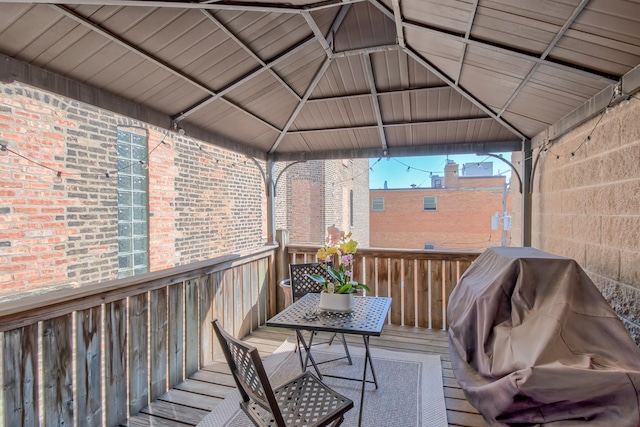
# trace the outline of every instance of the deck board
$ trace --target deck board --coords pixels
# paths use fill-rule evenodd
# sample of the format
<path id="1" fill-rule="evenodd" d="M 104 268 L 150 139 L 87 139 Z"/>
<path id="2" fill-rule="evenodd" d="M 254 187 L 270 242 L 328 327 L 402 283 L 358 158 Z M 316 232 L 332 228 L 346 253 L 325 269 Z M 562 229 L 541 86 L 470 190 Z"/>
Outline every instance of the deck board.
<path id="1" fill-rule="evenodd" d="M 187 380 L 177 385 L 175 389 L 164 395 L 142 411 L 138 416 L 131 417 L 127 425 L 132 427 L 147 426 L 176 426 L 195 425 L 236 386 L 225 362 L 219 361 L 204 367 Z M 386 326 L 381 337 L 371 337 L 372 347 L 398 351 L 416 352 L 439 355 L 441 357 L 445 402 L 449 427 L 488 427 L 487 423 L 466 399 L 453 373 L 449 356 L 447 334 L 443 331 L 435 331 L 427 329 L 402 326 Z M 294 333 L 285 329 L 262 327 L 243 339 L 258 348 L 262 357 L 266 357 L 276 350 L 282 342 L 288 338 L 294 339 Z M 347 340 L 350 346 L 362 346 L 362 341 L 359 336 L 348 336 Z"/>

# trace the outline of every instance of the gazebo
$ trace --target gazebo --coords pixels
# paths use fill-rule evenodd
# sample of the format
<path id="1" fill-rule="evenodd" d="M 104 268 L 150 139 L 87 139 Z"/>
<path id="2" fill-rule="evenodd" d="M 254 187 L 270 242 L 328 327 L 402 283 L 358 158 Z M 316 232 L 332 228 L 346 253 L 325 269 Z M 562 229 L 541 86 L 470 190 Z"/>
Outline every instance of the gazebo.
<path id="1" fill-rule="evenodd" d="M 287 262 L 311 259 L 316 248 L 299 245 L 276 247 L 275 200 L 276 164 L 315 160 L 398 157 L 418 155 L 515 152 L 511 165 L 521 185 L 512 187 L 519 217 L 513 219 L 518 243 L 575 258 L 583 265 L 636 339 L 640 340 L 640 313 L 633 302 L 640 291 L 640 278 L 635 267 L 640 260 L 638 205 L 639 171 L 640 4 L 621 0 L 519 1 L 461 0 L 196 1 L 84 0 L 64 2 L 14 0 L 0 3 L 0 82 L 24 84 L 246 156 L 259 168 L 266 190 L 267 245 L 249 251 L 140 275 L 0 305 L 0 328 L 3 340 L 4 419 L 8 426 L 44 418 L 52 423 L 85 420 L 88 425 L 119 425 L 212 361 L 218 352 L 209 328 L 211 318 L 222 317 L 236 337 L 256 331 L 277 308 L 277 282 L 285 276 Z M 394 296 L 390 324 L 445 330 L 447 297 L 476 254 L 364 249 L 358 254 L 359 274 L 383 294 Z M 450 409 L 450 418 L 471 411 L 459 395 L 463 410 Z M 410 284 L 397 289 L 390 285 L 398 280 Z M 95 380 L 103 384 L 96 389 L 84 386 Z"/>

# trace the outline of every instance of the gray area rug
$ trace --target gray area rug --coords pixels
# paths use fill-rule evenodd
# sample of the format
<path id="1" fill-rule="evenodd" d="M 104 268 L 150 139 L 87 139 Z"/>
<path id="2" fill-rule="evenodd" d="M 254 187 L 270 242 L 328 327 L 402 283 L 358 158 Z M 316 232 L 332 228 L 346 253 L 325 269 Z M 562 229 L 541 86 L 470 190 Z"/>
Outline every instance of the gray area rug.
<path id="1" fill-rule="evenodd" d="M 397 352 L 371 348 L 374 366 L 379 386 L 378 391 L 373 384 L 367 384 L 364 399 L 362 426 L 433 427 L 447 427 L 447 421 L 443 390 L 441 364 L 439 356 Z M 298 375 L 300 371 L 298 355 L 293 353 L 294 343 L 285 341 L 275 352 L 264 361 L 266 370 L 274 387 Z M 244 427 L 253 425 L 239 407 L 240 394 L 235 390 L 197 425 L 200 427 Z M 354 401 L 354 408 L 345 415 L 345 422 L 341 425 L 346 427 L 357 426 L 361 386 L 360 382 L 325 377 L 325 383 L 337 391 Z M 349 366 L 346 359 L 321 365 L 320 372 L 350 377 L 362 377 L 364 357 L 364 348 L 349 347 L 354 364 Z M 328 360 L 344 354 L 342 346 L 338 341 L 331 346 L 325 345 L 314 346 L 312 353 L 317 361 Z M 369 368 L 367 379 L 371 379 Z"/>

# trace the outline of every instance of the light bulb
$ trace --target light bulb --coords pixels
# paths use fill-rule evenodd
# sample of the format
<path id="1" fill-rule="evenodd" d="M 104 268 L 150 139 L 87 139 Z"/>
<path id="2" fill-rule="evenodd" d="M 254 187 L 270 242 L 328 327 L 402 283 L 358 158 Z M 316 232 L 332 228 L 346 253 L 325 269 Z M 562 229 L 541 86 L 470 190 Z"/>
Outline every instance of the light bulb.
<path id="1" fill-rule="evenodd" d="M 56 177 L 53 180 L 53 182 L 58 183 L 62 183 L 63 179 L 62 178 L 62 173 L 63 172 L 59 171 L 56 173 Z"/>
<path id="2" fill-rule="evenodd" d="M 139 162 L 141 165 L 142 169 L 147 170 L 148 170 L 149 166 L 148 163 L 143 160 L 140 160 Z"/>
<path id="3" fill-rule="evenodd" d="M 7 155 L 8 153 L 7 145 L 3 144 L 0 144 L 0 155 Z"/>

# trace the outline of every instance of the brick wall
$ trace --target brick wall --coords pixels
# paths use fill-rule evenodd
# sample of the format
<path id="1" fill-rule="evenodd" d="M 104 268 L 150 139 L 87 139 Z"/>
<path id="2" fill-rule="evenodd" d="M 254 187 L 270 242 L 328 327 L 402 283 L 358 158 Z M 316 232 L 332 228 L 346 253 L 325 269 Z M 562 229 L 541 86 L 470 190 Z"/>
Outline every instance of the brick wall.
<path id="1" fill-rule="evenodd" d="M 38 165 L 12 153 L 2 152 L 0 158 L 0 293 L 12 294 L 49 287 L 74 286 L 117 278 L 117 173 L 106 178 L 106 173 L 116 169 L 116 137 L 118 125 L 139 127 L 149 131 L 149 200 L 150 264 L 153 271 L 262 245 L 266 240 L 264 187 L 258 169 L 241 155 L 207 145 L 202 150 L 200 144 L 186 136 L 151 127 L 143 123 L 67 99 L 15 84 L 0 84 L 0 142 L 6 143 L 9 149 L 42 165 Z M 59 180 L 56 171 L 63 172 Z"/>
<path id="2" fill-rule="evenodd" d="M 539 160 L 533 185 L 532 206 L 532 247 L 575 259 L 585 270 L 622 319 L 634 338 L 640 343 L 640 255 L 640 101 L 633 98 L 625 108 L 617 107 L 603 117 L 597 116 L 555 141 L 547 154 Z M 514 205 L 519 206 L 521 202 L 520 196 L 514 193 Z M 590 141 L 578 148 L 595 127 Z M 516 226 L 520 229 L 520 218 L 518 214 Z M 576 152 L 572 160 L 571 152 Z"/>
<path id="3" fill-rule="evenodd" d="M 504 183 L 504 177 L 484 180 L 487 184 L 494 184 L 481 187 L 414 189 L 402 189 L 370 190 L 370 197 L 384 197 L 384 212 L 370 212 L 370 238 L 372 247 L 423 249 L 426 242 L 434 243 L 434 249 L 471 250 L 481 250 L 491 246 L 500 246 L 502 234 L 501 230 L 491 230 L 491 216 L 498 212 L 502 212 L 503 194 L 503 186 L 497 184 Z M 435 196 L 437 201 L 437 211 L 423 211 L 423 198 L 427 196 Z M 507 245 L 510 241 L 510 232 L 507 232 Z M 510 208 L 510 197 L 508 196 L 508 212 Z M 467 178 L 459 178 L 461 183 Z"/>
<path id="4" fill-rule="evenodd" d="M 343 230 L 352 231 L 354 239 L 358 241 L 361 248 L 369 245 L 368 185 L 369 186 L 368 159 L 358 159 L 356 160 L 342 160 L 310 161 L 293 165 L 285 171 L 278 184 L 276 203 L 279 208 L 276 220 L 277 227 L 289 230 L 289 240 L 293 243 L 321 244 L 325 240 L 327 227 L 334 225 Z M 351 218 L 350 214 L 351 190 L 353 193 L 354 223 L 350 224 Z M 283 166 L 279 166 L 278 170 L 282 170 Z"/>

